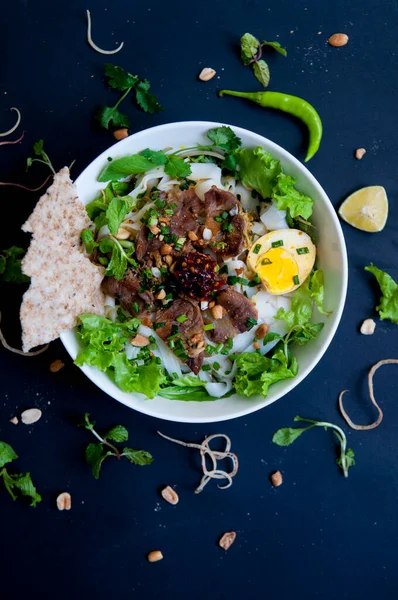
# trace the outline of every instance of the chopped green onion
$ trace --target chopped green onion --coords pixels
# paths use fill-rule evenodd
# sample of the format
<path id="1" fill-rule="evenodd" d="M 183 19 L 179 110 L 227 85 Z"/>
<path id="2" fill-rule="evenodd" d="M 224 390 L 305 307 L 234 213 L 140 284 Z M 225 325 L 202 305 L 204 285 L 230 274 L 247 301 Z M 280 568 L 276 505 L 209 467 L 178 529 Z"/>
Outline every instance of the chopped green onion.
<path id="1" fill-rule="evenodd" d="M 232 232 L 233 230 L 233 225 L 230 223 L 228 223 L 224 222 L 222 226 L 222 231 Z"/>
<path id="2" fill-rule="evenodd" d="M 137 196 L 137 199 L 141 199 L 141 198 L 145 197 L 146 193 L 146 191 L 145 191 L 141 193 L 140 192 Z"/>
<path id="3" fill-rule="evenodd" d="M 247 325 L 248 330 L 250 330 L 255 326 L 258 324 L 257 320 L 253 319 L 254 318 L 249 317 L 246 322 L 246 327 Z"/>
<path id="4" fill-rule="evenodd" d="M 228 355 L 231 350 L 232 350 L 233 344 L 233 340 L 232 338 L 228 338 L 221 353 L 224 355 Z"/>
<path id="5" fill-rule="evenodd" d="M 261 282 L 261 280 L 258 274 L 256 272 L 253 278 L 249 283 L 249 287 L 254 287 L 260 284 Z"/>
<path id="6" fill-rule="evenodd" d="M 275 248 L 280 247 L 284 245 L 283 240 L 278 240 L 276 241 L 271 243 L 272 248 Z"/>
<path id="7" fill-rule="evenodd" d="M 221 216 L 224 220 L 228 218 L 229 214 L 228 216 L 228 212 L 224 211 L 225 212 L 222 212 Z"/>
<path id="8" fill-rule="evenodd" d="M 258 254 L 261 248 L 261 244 L 256 244 L 253 250 L 254 255 L 255 254 Z"/>
<path id="9" fill-rule="evenodd" d="M 184 314 L 181 315 L 176 318 L 176 321 L 180 322 L 178 323 L 183 323 L 189 318 Z"/>
<path id="10" fill-rule="evenodd" d="M 175 342 L 172 340 L 170 340 L 169 343 L 169 347 L 172 349 L 174 349 L 175 345 Z"/>
<path id="11" fill-rule="evenodd" d="M 267 265 L 272 264 L 272 261 L 268 258 L 264 258 L 263 260 L 262 258 L 261 264 L 263 265 Z"/>
<path id="12" fill-rule="evenodd" d="M 137 315 L 139 312 L 139 307 L 137 302 L 134 302 L 132 305 L 133 312 L 134 311 Z"/>
<path id="13" fill-rule="evenodd" d="M 235 276 L 229 276 L 227 282 L 229 285 L 233 285 L 237 283 L 243 285 L 249 285 L 249 281 L 246 279 L 241 277 Z"/>
<path id="14" fill-rule="evenodd" d="M 209 371 L 211 370 L 211 366 L 207 364 L 202 366 L 202 371 Z"/>
<path id="15" fill-rule="evenodd" d="M 179 377 L 179 375 L 175 372 L 173 372 L 172 375 L 173 379 L 178 379 Z"/>
<path id="16" fill-rule="evenodd" d="M 219 274 L 228 274 L 228 267 L 229 266 L 225 265 L 219 269 Z"/>
<path id="17" fill-rule="evenodd" d="M 308 254 L 309 252 L 309 248 L 307 247 L 303 247 L 301 248 L 297 248 L 296 251 L 298 255 Z"/>
<path id="18" fill-rule="evenodd" d="M 205 349 L 205 351 L 206 353 L 211 355 L 215 353 L 216 352 L 216 348 L 210 345 L 207 345 Z"/>
<path id="19" fill-rule="evenodd" d="M 157 225 L 158 221 L 158 218 L 155 216 L 151 216 L 148 220 L 147 226 L 149 227 Z"/>
<path id="20" fill-rule="evenodd" d="M 213 330 L 215 328 L 215 324 L 214 323 L 211 323 L 204 325 L 204 331 L 206 331 Z"/>
<path id="21" fill-rule="evenodd" d="M 155 343 L 156 341 L 156 339 L 151 335 L 150 334 L 149 338 L 148 338 L 151 343 Z"/>
<path id="22" fill-rule="evenodd" d="M 160 328 L 164 327 L 167 324 L 164 322 L 160 322 L 158 323 L 154 323 L 153 326 L 155 331 Z"/>
<path id="23" fill-rule="evenodd" d="M 214 220 L 217 222 L 221 223 L 223 222 L 223 218 L 221 216 L 218 216 L 214 217 Z"/>
<path id="24" fill-rule="evenodd" d="M 299 282 L 299 278 L 296 274 L 293 278 L 293 282 L 295 285 L 299 285 L 300 281 Z"/>
<path id="25" fill-rule="evenodd" d="M 217 371 L 221 368 L 220 364 L 218 362 L 214 362 L 212 365 L 213 369 L 215 369 Z"/>
<path id="26" fill-rule="evenodd" d="M 105 257 L 101 257 L 97 260 L 99 260 L 100 264 L 104 265 L 102 266 L 107 266 L 109 262 L 109 260 Z"/>
<path id="27" fill-rule="evenodd" d="M 156 199 L 154 203 L 157 209 L 161 210 L 163 209 L 165 205 L 165 201 L 159 198 L 157 199 Z"/>
<path id="28" fill-rule="evenodd" d="M 215 351 L 217 354 L 221 352 L 224 347 L 224 345 L 225 344 L 221 343 L 217 345 Z"/>
<path id="29" fill-rule="evenodd" d="M 169 300 L 173 299 L 173 297 L 172 293 L 168 293 L 165 297 L 165 300 Z"/>

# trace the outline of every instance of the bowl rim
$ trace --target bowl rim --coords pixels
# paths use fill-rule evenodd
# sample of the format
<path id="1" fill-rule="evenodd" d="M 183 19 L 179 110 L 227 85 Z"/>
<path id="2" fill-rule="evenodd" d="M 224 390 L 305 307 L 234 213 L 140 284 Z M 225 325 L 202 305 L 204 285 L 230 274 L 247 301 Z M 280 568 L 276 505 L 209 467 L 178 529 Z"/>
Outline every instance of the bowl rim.
<path id="1" fill-rule="evenodd" d="M 133 406 L 121 397 L 117 398 L 107 388 L 107 384 L 97 381 L 97 370 L 93 367 L 86 365 L 79 367 L 92 382 L 109 396 L 131 409 L 136 410 L 146 415 L 167 421 L 186 423 L 212 423 L 226 421 L 242 417 L 262 409 L 285 396 L 303 381 L 308 374 L 316 367 L 328 348 L 338 328 L 345 305 L 348 283 L 348 262 L 346 245 L 341 225 L 338 219 L 337 214 L 326 192 L 308 168 L 289 152 L 279 145 L 258 133 L 235 125 L 219 122 L 195 120 L 193 121 L 180 121 L 158 125 L 139 131 L 116 143 L 106 149 L 86 166 L 74 182 L 77 187 L 89 169 L 93 169 L 94 164 L 103 165 L 109 155 L 110 149 L 114 154 L 116 149 L 121 148 L 120 156 L 123 156 L 123 148 L 132 138 L 136 140 L 149 134 L 163 133 L 170 130 L 192 128 L 210 129 L 215 127 L 226 126 L 231 127 L 238 136 L 242 135 L 255 136 L 259 139 L 259 144 L 263 143 L 271 153 L 275 150 L 284 159 L 294 164 L 317 190 L 324 202 L 330 217 L 334 223 L 341 250 L 341 266 L 342 288 L 337 308 L 333 311 L 334 315 L 334 322 L 317 353 L 306 368 L 299 372 L 297 376 L 286 381 L 287 389 L 283 389 L 272 398 L 266 397 L 262 404 L 250 404 L 249 399 L 246 407 L 225 416 L 209 417 L 185 417 L 159 415 L 156 409 L 151 409 L 152 401 L 146 400 L 138 406 Z M 75 337 L 75 329 L 62 332 L 60 339 L 73 360 L 76 354 L 69 339 L 71 335 Z M 166 400 L 171 403 L 176 401 Z M 209 403 L 200 403 L 204 405 Z"/>

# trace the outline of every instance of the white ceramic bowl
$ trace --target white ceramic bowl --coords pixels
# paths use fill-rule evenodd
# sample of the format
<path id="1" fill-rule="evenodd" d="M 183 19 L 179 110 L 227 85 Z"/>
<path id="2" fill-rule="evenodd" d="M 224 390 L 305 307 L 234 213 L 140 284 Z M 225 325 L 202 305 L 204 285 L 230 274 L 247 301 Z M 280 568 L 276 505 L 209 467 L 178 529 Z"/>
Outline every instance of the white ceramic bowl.
<path id="1" fill-rule="evenodd" d="M 314 199 L 313 221 L 319 233 L 318 254 L 319 266 L 324 270 L 326 307 L 334 312 L 324 319 L 325 325 L 318 338 L 302 347 L 295 347 L 294 351 L 299 363 L 299 372 L 296 378 L 279 382 L 271 386 L 267 399 L 259 396 L 249 398 L 236 395 L 211 402 L 194 402 L 174 401 L 158 397 L 152 400 L 146 400 L 135 394 L 124 393 L 103 373 L 90 366 L 83 366 L 82 370 L 96 385 L 110 396 L 129 407 L 151 416 L 172 421 L 195 423 L 215 422 L 239 417 L 259 410 L 286 395 L 308 375 L 322 357 L 332 340 L 340 320 L 345 301 L 347 285 L 347 259 L 345 243 L 340 225 L 335 212 L 324 190 L 304 165 L 284 149 L 267 139 L 253 132 L 230 125 L 242 140 L 243 146 L 261 145 L 280 161 L 286 173 L 295 177 L 299 189 Z M 114 158 L 137 152 L 145 148 L 158 149 L 169 147 L 191 146 L 197 143 L 209 143 L 205 133 L 211 128 L 223 125 L 219 123 L 194 121 L 173 123 L 159 126 L 139 132 L 119 142 L 104 152 L 89 165 L 78 178 L 76 182 L 81 202 L 86 204 L 95 198 L 104 185 L 97 182 L 98 175 L 106 163 L 108 157 Z M 61 340 L 72 358 L 76 357 L 79 347 L 75 331 L 62 333 Z"/>

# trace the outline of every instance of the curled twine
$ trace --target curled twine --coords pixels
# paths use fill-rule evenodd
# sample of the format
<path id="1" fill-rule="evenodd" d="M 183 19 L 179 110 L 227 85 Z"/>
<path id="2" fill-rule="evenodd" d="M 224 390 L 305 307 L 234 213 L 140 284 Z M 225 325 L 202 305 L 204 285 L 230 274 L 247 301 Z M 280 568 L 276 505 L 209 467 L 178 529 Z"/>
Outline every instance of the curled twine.
<path id="1" fill-rule="evenodd" d="M 91 28 L 91 14 L 89 10 L 86 11 L 87 15 L 87 40 L 89 44 L 93 49 L 102 54 L 106 55 L 110 55 L 115 54 L 121 50 L 123 48 L 124 42 L 123 42 L 115 49 L 110 51 L 104 50 L 99 47 L 94 43 L 92 39 Z"/>
<path id="2" fill-rule="evenodd" d="M 373 378 L 376 371 L 382 366 L 386 364 L 398 364 L 398 359 L 383 359 L 373 365 L 368 374 L 368 382 L 369 396 L 372 403 L 377 409 L 379 415 L 375 422 L 368 425 L 359 425 L 354 423 L 350 418 L 344 408 L 343 403 L 343 396 L 349 390 L 343 390 L 339 395 L 338 399 L 340 412 L 347 423 L 352 429 L 361 431 L 375 429 L 382 422 L 383 416 L 382 410 L 377 403 L 374 396 Z"/>
<path id="3" fill-rule="evenodd" d="M 17 113 L 17 120 L 13 127 L 12 126 L 9 130 L 0 133 L 0 137 L 5 137 L 13 133 L 18 127 L 20 123 L 21 119 L 21 114 L 17 107 L 13 107 L 9 109 Z"/>
<path id="4" fill-rule="evenodd" d="M 22 141 L 24 137 L 25 132 L 23 131 L 21 135 L 17 140 L 11 141 L 4 141 L 0 142 L 0 146 L 5 145 L 13 145 L 18 143 Z"/>
<path id="5" fill-rule="evenodd" d="M 16 354 L 24 356 L 35 356 L 40 354 L 47 350 L 49 346 L 48 344 L 39 350 L 31 352 L 24 352 L 21 350 L 14 348 L 8 344 L 1 329 L 0 330 L 0 342 L 3 346 L 6 349 Z M 1 322 L 1 317 L 2 319 L 1 311 L 0 313 L 0 324 Z"/>
<path id="6" fill-rule="evenodd" d="M 237 474 L 239 467 L 239 463 L 237 455 L 231 451 L 231 441 L 228 435 L 222 434 L 213 434 L 205 438 L 201 444 L 187 443 L 167 436 L 158 431 L 157 433 L 162 437 L 177 444 L 187 447 L 198 449 L 200 451 L 203 474 L 201 481 L 195 492 L 196 494 L 200 493 L 211 479 L 227 479 L 227 483 L 222 486 L 218 485 L 219 489 L 228 489 L 233 483 L 232 478 Z M 226 446 L 224 451 L 211 450 L 209 444 L 212 440 L 220 437 L 226 440 Z M 232 462 L 232 471 L 228 472 L 221 469 L 217 469 L 217 461 L 229 458 Z M 212 469 L 208 471 L 206 463 L 206 456 L 209 456 L 212 464 Z"/>
<path id="7" fill-rule="evenodd" d="M 29 192 L 36 192 L 41 190 L 53 176 L 51 173 L 41 185 L 36 188 L 29 188 L 21 184 L 16 183 L 12 182 L 0 182 L 0 186 L 4 186 L 15 187 L 22 189 Z"/>

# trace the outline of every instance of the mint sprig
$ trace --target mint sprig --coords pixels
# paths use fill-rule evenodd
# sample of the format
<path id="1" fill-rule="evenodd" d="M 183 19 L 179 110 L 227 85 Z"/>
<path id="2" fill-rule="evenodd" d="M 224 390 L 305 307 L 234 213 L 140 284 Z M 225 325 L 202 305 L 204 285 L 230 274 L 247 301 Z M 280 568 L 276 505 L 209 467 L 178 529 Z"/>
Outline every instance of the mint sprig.
<path id="1" fill-rule="evenodd" d="M 0 441 L 0 478 L 11 497 L 15 501 L 18 497 L 16 492 L 19 492 L 23 496 L 28 496 L 31 500 L 30 506 L 34 507 L 41 501 L 41 497 L 37 492 L 31 478 L 30 473 L 22 474 L 11 474 L 4 465 L 18 458 L 18 456 L 10 445 Z"/>
<path id="2" fill-rule="evenodd" d="M 116 457 L 118 460 L 124 457 L 132 463 L 141 466 L 149 465 L 153 460 L 152 455 L 146 451 L 124 447 L 120 451 L 112 442 L 120 443 L 128 441 L 128 433 L 127 429 L 120 425 L 115 426 L 101 436 L 95 429 L 95 422 L 90 422 L 89 413 L 85 413 L 84 422 L 80 425 L 91 432 L 99 441 L 96 443 L 91 443 L 87 446 L 85 454 L 86 462 L 91 466 L 93 475 L 98 480 L 102 464 L 107 457 L 112 456 Z"/>

